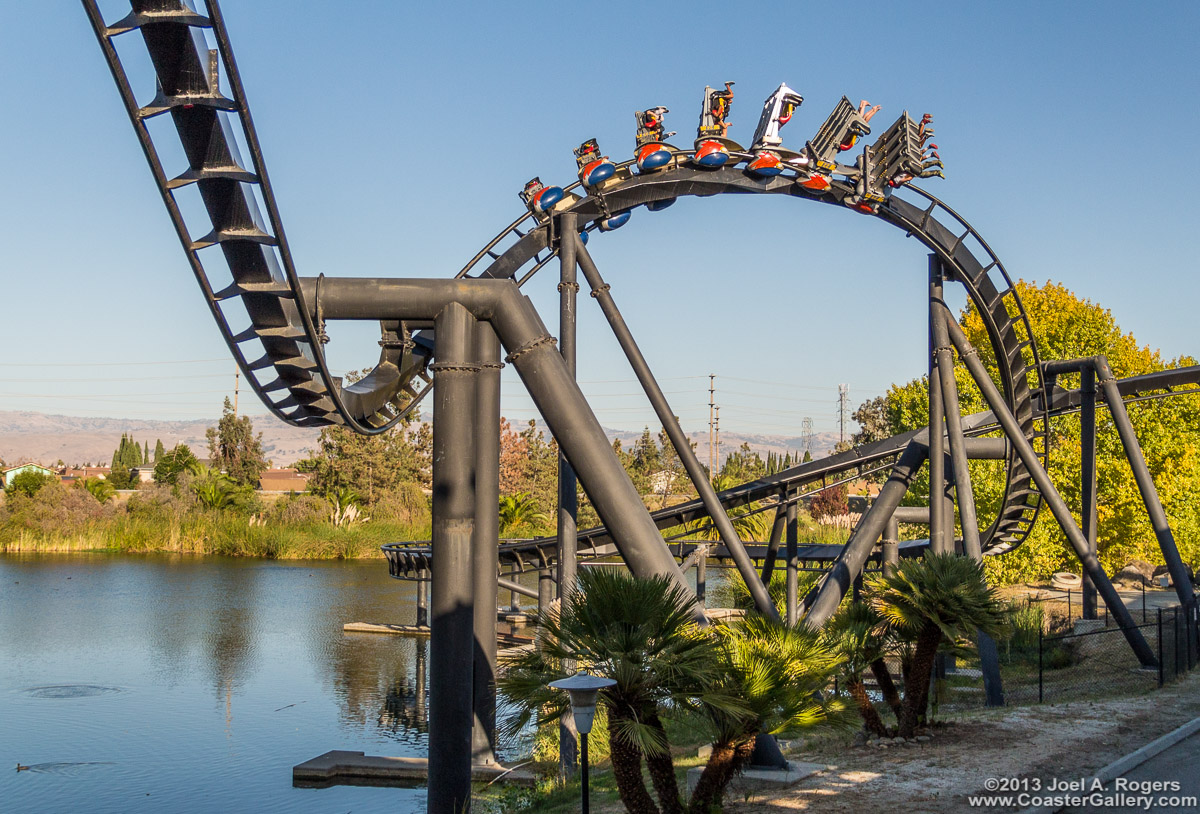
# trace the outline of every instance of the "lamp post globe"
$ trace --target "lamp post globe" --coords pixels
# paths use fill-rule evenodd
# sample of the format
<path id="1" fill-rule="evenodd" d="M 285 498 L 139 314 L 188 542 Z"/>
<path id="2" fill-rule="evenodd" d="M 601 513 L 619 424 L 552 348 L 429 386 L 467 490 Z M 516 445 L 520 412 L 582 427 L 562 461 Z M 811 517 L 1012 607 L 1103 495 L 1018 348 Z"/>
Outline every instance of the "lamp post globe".
<path id="1" fill-rule="evenodd" d="M 613 679 L 591 675 L 583 671 L 578 671 L 574 676 L 549 683 L 550 687 L 567 691 L 570 699 L 575 725 L 581 737 L 580 742 L 582 801 L 582 814 L 589 814 L 588 771 L 588 735 L 592 728 L 599 691 L 617 684 Z"/>

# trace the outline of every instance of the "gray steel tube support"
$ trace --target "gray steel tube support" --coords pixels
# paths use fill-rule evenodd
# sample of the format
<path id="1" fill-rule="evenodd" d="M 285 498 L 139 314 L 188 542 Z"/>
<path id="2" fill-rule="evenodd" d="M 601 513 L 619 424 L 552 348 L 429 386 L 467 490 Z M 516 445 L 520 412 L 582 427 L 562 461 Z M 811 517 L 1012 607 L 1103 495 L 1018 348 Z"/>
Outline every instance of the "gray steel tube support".
<path id="1" fill-rule="evenodd" d="M 473 763 L 496 763 L 496 700 L 495 689 L 497 650 L 496 625 L 498 558 L 499 443 L 501 362 L 499 340 L 489 324 L 475 324 L 475 358 L 480 368 L 476 378 L 476 402 L 474 428 L 476 459 L 475 503 L 475 524 L 472 547 L 473 613 L 475 637 L 473 676 L 474 717 L 473 736 Z"/>
<path id="2" fill-rule="evenodd" d="M 1166 515 L 1112 370 L 1104 356 L 1095 357 L 1096 371 L 1103 394 L 1133 473 L 1181 604 L 1188 608 L 1194 603 L 1193 588 L 1190 574 L 1182 561 Z"/>
<path id="3" fill-rule="evenodd" d="M 1090 365 L 1081 368 L 1081 412 L 1081 529 L 1089 545 L 1089 551 L 1097 553 L 1097 508 L 1096 383 L 1095 371 Z M 1083 576 L 1082 593 L 1083 615 L 1085 619 L 1098 619 L 1096 589 L 1086 572 Z"/>
<path id="4" fill-rule="evenodd" d="M 576 277 L 576 246 L 578 242 L 576 235 L 576 214 L 566 213 L 560 217 L 560 281 L 558 288 L 560 295 L 559 349 L 568 371 L 574 379 L 577 375 L 577 294 L 579 287 Z M 558 520 L 557 527 L 559 596 L 565 598 L 574 587 L 577 579 L 577 512 L 578 508 L 575 472 L 560 447 L 558 474 Z"/>
<path id="5" fill-rule="evenodd" d="M 872 505 L 861 519 L 835 563 L 822 582 L 806 599 L 807 610 L 802 623 L 811 630 L 818 630 L 836 610 L 845 594 L 871 554 L 875 544 L 891 521 L 892 516 L 928 453 L 923 432 L 906 447 Z"/>
<path id="6" fill-rule="evenodd" d="M 632 334 L 620 313 L 604 281 L 590 255 L 582 245 L 576 245 L 578 264 L 638 379 L 679 457 L 722 541 L 731 555 L 742 578 L 745 582 L 759 612 L 776 621 L 781 621 L 778 612 L 709 480 L 706 473 L 678 422 Z M 579 239 L 572 233 L 563 235 L 563 240 Z"/>
<path id="7" fill-rule="evenodd" d="M 785 602 L 786 622 L 789 627 L 794 627 L 799 619 L 798 588 L 798 507 L 796 501 L 789 501 L 786 508 L 786 598 Z"/>
<path id="8" fill-rule="evenodd" d="M 949 339 L 944 303 L 940 308 L 932 308 L 930 316 L 932 322 L 941 383 L 949 449 L 961 524 L 963 532 L 963 553 L 979 564 L 983 560 L 976 509 L 962 427 L 959 395 L 954 373 L 953 351 Z M 985 632 L 980 629 L 977 633 L 977 649 L 979 653 L 987 706 L 994 707 L 1005 705 L 996 642 Z"/>
<path id="9" fill-rule="evenodd" d="M 762 568 L 761 580 L 763 584 L 769 586 L 776 562 L 786 523 L 787 511 L 787 506 L 781 504 L 776 510 Z"/>
<path id="10" fill-rule="evenodd" d="M 368 279 L 364 278 L 324 278 L 321 287 L 321 306 L 326 319 L 389 319 L 426 320 L 435 318 L 447 302 L 461 303 L 479 320 L 490 322 L 509 353 L 508 359 L 520 376 L 531 397 L 573 467 L 631 571 L 641 577 L 664 575 L 685 589 L 691 591 L 662 536 L 612 450 L 610 442 L 564 362 L 532 304 L 510 280 L 425 278 Z M 315 278 L 302 279 L 307 302 L 316 312 Z"/>
<path id="11" fill-rule="evenodd" d="M 937 370 L 939 375 L 943 406 L 960 520 L 962 528 L 964 553 L 977 562 L 983 561 L 976 508 L 967 460 L 967 455 L 961 420 L 959 396 L 955 378 L 953 354 L 945 321 L 944 305 L 931 309 L 930 317 L 933 328 Z"/>
<path id="12" fill-rule="evenodd" d="M 1157 664 L 1154 653 L 1136 626 L 1132 617 L 1103 570 L 1095 554 L 1090 551 L 1087 541 L 1012 413 L 996 385 L 992 380 L 977 353 L 953 318 L 948 316 L 945 320 L 952 341 L 1008 438 L 1033 478 L 1049 508 L 1066 535 L 1082 565 L 1091 578 L 1140 662 L 1147 667 Z"/>
<path id="13" fill-rule="evenodd" d="M 945 444 L 945 430 L 943 392 L 939 381 L 938 364 L 932 317 L 929 328 L 929 363 L 928 386 L 929 410 L 929 461 L 930 549 L 937 554 L 953 549 L 952 530 L 948 531 L 946 527 L 946 514 L 943 503 L 946 490 Z M 931 316 L 942 297 L 941 264 L 938 255 L 930 254 L 929 259 L 929 312 Z"/>
<path id="14" fill-rule="evenodd" d="M 887 520 L 882 537 L 882 564 L 883 576 L 888 577 L 894 575 L 899 561 L 899 521 L 893 516 Z"/>
<path id="15" fill-rule="evenodd" d="M 573 379 L 577 378 L 577 295 L 578 291 L 576 249 L 578 243 L 575 213 L 566 213 L 559 218 L 560 238 L 560 269 L 559 350 L 569 373 Z M 557 528 L 559 596 L 563 601 L 574 591 L 577 583 L 578 507 L 576 475 L 560 446 L 558 461 L 558 485 Z M 569 711 L 563 714 L 559 728 L 559 764 L 560 776 L 565 779 L 575 775 L 579 748 L 579 743 L 572 716 Z M 562 668 L 569 673 L 575 669 L 574 663 L 567 659 Z"/>
<path id="16" fill-rule="evenodd" d="M 538 591 L 524 586 L 513 580 L 499 577 L 494 580 L 494 584 L 501 588 L 508 590 L 515 594 L 519 594 L 534 599 L 540 599 Z M 493 618 L 493 639 L 495 631 L 494 627 L 495 623 Z"/>
<path id="17" fill-rule="evenodd" d="M 474 319 L 463 306 L 450 302 L 437 317 L 433 436 L 433 454 L 432 583 L 430 660 L 431 688 L 429 722 L 428 811 L 438 814 L 457 813 L 470 806 L 473 711 L 473 684 L 463 673 L 472 670 L 475 643 L 471 559 L 475 514 L 476 452 L 472 427 L 476 406 L 476 358 L 472 334 Z"/>

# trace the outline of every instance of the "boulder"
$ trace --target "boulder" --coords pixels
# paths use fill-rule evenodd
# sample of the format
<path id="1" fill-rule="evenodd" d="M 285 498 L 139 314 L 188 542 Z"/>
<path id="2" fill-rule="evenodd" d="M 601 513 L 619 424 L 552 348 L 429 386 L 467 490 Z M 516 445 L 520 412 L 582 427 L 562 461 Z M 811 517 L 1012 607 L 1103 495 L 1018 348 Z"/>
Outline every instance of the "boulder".
<path id="1" fill-rule="evenodd" d="M 1155 568 L 1153 572 L 1153 582 L 1156 586 L 1165 588 L 1172 586 L 1171 576 L 1167 565 L 1160 565 Z"/>
<path id="2" fill-rule="evenodd" d="M 1148 586 L 1152 584 L 1154 573 L 1154 566 L 1143 560 L 1133 560 L 1119 571 L 1114 578 L 1115 581 Z"/>

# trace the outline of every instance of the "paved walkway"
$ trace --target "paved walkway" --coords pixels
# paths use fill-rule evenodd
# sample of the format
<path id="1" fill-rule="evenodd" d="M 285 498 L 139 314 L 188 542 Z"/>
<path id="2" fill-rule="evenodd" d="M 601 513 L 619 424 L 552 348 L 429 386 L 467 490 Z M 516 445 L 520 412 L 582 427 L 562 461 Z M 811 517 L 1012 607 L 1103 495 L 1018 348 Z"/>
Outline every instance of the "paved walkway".
<path id="1" fill-rule="evenodd" d="M 1120 778 L 1105 784 L 1105 794 L 1147 795 L 1156 799 L 1149 809 L 1144 806 L 1066 808 L 1061 811 L 1076 814 L 1087 812 L 1123 812 L 1148 811 L 1154 814 L 1165 814 L 1169 812 L 1188 812 L 1194 814 L 1200 807 L 1194 804 L 1184 805 L 1158 805 L 1157 797 L 1185 796 L 1200 800 L 1200 733 L 1191 736 L 1128 772 Z M 1141 784 L 1154 781 L 1171 781 L 1179 783 L 1179 790 L 1147 791 L 1130 788 L 1130 784 Z M 1125 788 L 1121 788 L 1123 780 Z"/>

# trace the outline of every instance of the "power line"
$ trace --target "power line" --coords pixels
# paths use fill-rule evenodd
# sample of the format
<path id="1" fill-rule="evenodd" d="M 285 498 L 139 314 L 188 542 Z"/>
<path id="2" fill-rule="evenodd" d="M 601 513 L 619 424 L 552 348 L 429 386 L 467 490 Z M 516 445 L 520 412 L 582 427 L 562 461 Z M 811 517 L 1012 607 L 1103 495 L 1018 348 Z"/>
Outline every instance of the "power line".
<path id="1" fill-rule="evenodd" d="M 124 362 L 88 362 L 22 363 L 0 362 L 0 367 L 114 367 L 131 366 L 164 365 L 199 364 L 206 363 L 223 362 L 227 361 L 227 357 L 213 359 L 156 361 Z"/>

